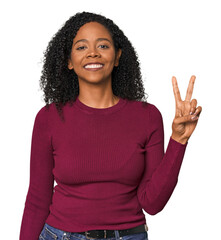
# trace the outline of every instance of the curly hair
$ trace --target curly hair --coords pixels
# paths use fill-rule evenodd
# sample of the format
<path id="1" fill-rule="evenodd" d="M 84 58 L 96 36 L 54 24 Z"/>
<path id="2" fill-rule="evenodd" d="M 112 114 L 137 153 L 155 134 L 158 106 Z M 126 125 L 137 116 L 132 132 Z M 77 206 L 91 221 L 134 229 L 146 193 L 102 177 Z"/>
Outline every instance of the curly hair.
<path id="1" fill-rule="evenodd" d="M 69 18 L 52 38 L 44 52 L 42 74 L 40 78 L 40 87 L 44 93 L 44 100 L 46 104 L 46 108 L 48 109 L 50 103 L 54 102 L 59 114 L 63 120 L 62 112 L 62 108 L 68 101 L 71 105 L 75 101 L 79 93 L 79 88 L 78 77 L 73 69 L 68 69 L 68 61 L 71 55 L 73 41 L 80 27 L 89 22 L 97 22 L 103 25 L 109 32 L 114 42 L 114 46 L 116 53 L 119 47 L 122 51 L 118 67 L 114 67 L 112 73 L 112 90 L 115 95 L 128 100 L 140 100 L 146 103 L 146 95 L 143 84 L 137 53 L 129 40 L 114 22 L 110 19 L 98 14 L 83 11 L 77 13 L 73 16 Z"/>

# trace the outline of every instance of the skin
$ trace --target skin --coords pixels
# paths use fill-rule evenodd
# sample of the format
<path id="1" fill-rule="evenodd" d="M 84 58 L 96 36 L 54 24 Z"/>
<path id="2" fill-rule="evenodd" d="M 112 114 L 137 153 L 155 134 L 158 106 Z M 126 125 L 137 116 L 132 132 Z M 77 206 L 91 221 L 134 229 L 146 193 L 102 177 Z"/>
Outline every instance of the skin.
<path id="1" fill-rule="evenodd" d="M 173 89 L 175 99 L 176 107 L 176 111 L 174 119 L 172 125 L 172 133 L 171 137 L 175 140 L 183 144 L 185 144 L 188 140 L 192 134 L 198 122 L 199 117 L 203 107 L 199 106 L 197 108 L 197 100 L 195 99 L 191 99 L 193 91 L 193 89 L 196 77 L 193 74 L 190 79 L 186 94 L 186 96 L 184 102 L 181 98 L 176 78 L 173 75 L 172 79 Z"/>
<path id="2" fill-rule="evenodd" d="M 95 22 L 90 22 L 82 26 L 78 31 L 73 41 L 71 56 L 68 62 L 68 68 L 74 70 L 78 77 L 79 85 L 79 94 L 78 99 L 86 105 L 96 108 L 105 108 L 110 107 L 114 105 L 119 101 L 119 97 L 115 96 L 112 91 L 112 87 L 111 82 L 112 81 L 111 74 L 114 66 L 118 66 L 121 53 L 121 48 L 116 53 L 113 40 L 109 32 L 102 24 Z M 95 62 L 103 63 L 104 67 L 97 71 L 89 71 L 84 68 L 84 64 Z M 104 38 L 108 40 L 98 40 Z M 86 39 L 82 41 L 82 39 Z"/>

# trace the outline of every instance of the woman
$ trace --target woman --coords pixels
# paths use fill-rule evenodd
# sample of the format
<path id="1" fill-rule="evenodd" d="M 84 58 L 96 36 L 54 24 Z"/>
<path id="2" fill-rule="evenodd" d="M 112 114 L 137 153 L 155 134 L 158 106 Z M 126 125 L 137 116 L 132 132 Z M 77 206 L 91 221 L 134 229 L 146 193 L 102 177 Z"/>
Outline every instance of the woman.
<path id="1" fill-rule="evenodd" d="M 134 239 L 148 239 L 146 220 L 142 209 L 153 216 L 163 209 L 175 188 L 188 140 L 195 128 L 202 108 L 197 106 L 197 101 L 191 98 L 195 76 L 191 77 L 185 101 L 181 100 L 175 76 L 172 78 L 174 93 L 176 101 L 176 112 L 172 127 L 172 132 L 165 154 L 164 150 L 164 139 L 163 120 L 160 111 L 152 104 L 144 101 L 145 95 L 137 55 L 130 42 L 121 30 L 111 20 L 100 15 L 87 12 L 81 12 L 70 18 L 51 40 L 45 53 L 45 58 L 41 80 L 41 86 L 44 91 L 46 106 L 42 107 L 37 114 L 35 119 L 32 136 L 30 171 L 30 183 L 26 199 L 20 234 L 20 240 L 55 239 L 121 239 L 125 240 Z M 54 188 L 54 179 L 57 184 Z"/>

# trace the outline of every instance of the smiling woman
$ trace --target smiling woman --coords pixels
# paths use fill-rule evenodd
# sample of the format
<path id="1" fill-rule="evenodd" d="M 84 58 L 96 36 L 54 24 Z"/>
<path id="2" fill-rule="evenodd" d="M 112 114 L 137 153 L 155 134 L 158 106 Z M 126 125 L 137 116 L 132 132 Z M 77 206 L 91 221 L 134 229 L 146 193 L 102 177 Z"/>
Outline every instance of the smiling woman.
<path id="1" fill-rule="evenodd" d="M 44 63 L 40 82 L 40 86 L 44 93 L 44 98 L 47 109 L 51 103 L 54 103 L 61 118 L 63 121 L 63 106 L 68 103 L 72 104 L 78 98 L 87 105 L 99 108 L 109 107 L 115 104 L 119 101 L 119 97 L 130 100 L 141 100 L 146 102 L 146 95 L 141 74 L 139 62 L 136 51 L 128 39 L 123 32 L 112 20 L 98 14 L 86 12 L 76 14 L 68 19 L 62 27 L 54 36 L 49 43 L 44 55 Z M 89 63 L 95 63 L 103 66 L 101 69 L 97 66 L 90 66 Z M 84 91 L 89 88 L 90 90 Z"/>
<path id="2" fill-rule="evenodd" d="M 42 107 L 36 115 L 33 129 L 32 138 L 30 166 L 30 182 L 25 204 L 20 233 L 20 240 L 78 239 L 141 240 L 148 240 L 148 229 L 145 216 L 142 209 L 152 215 L 156 214 L 164 208 L 175 188 L 188 140 L 196 126 L 201 109 L 194 98 L 191 102 L 195 75 L 191 78 L 185 101 L 181 100 L 177 83 L 173 77 L 173 86 L 176 103 L 176 113 L 172 127 L 173 131 L 168 144 L 166 152 L 164 152 L 164 139 L 163 118 L 156 106 L 145 101 L 145 94 L 137 55 L 132 45 L 125 35 L 113 21 L 95 13 L 82 12 L 71 17 L 52 39 L 45 52 L 45 59 L 40 83 L 45 95 L 46 106 Z M 57 184 L 54 188 L 54 180 Z"/>
<path id="3" fill-rule="evenodd" d="M 109 32 L 102 24 L 95 22 L 91 22 L 84 25 L 78 30 L 77 34 L 74 39 L 71 54 L 71 58 L 69 59 L 69 63 L 68 68 L 73 69 L 78 76 L 79 88 L 82 89 L 85 83 L 83 82 L 91 82 L 100 84 L 105 81 L 111 86 L 111 76 L 114 66 L 117 67 L 119 63 L 119 59 L 121 54 L 121 49 L 115 50 L 114 43 L 112 38 Z M 89 72 L 93 72 L 90 75 Z"/>

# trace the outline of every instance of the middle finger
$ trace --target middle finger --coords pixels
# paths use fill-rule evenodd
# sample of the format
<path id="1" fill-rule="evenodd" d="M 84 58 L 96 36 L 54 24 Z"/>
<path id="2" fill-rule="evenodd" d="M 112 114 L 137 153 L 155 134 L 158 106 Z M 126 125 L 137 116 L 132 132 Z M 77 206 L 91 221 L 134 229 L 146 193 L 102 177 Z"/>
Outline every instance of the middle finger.
<path id="1" fill-rule="evenodd" d="M 190 101 L 192 96 L 193 90 L 194 85 L 196 77 L 193 75 L 192 75 L 190 80 L 189 83 L 188 88 L 186 94 L 186 98 L 185 99 L 186 101 Z"/>

